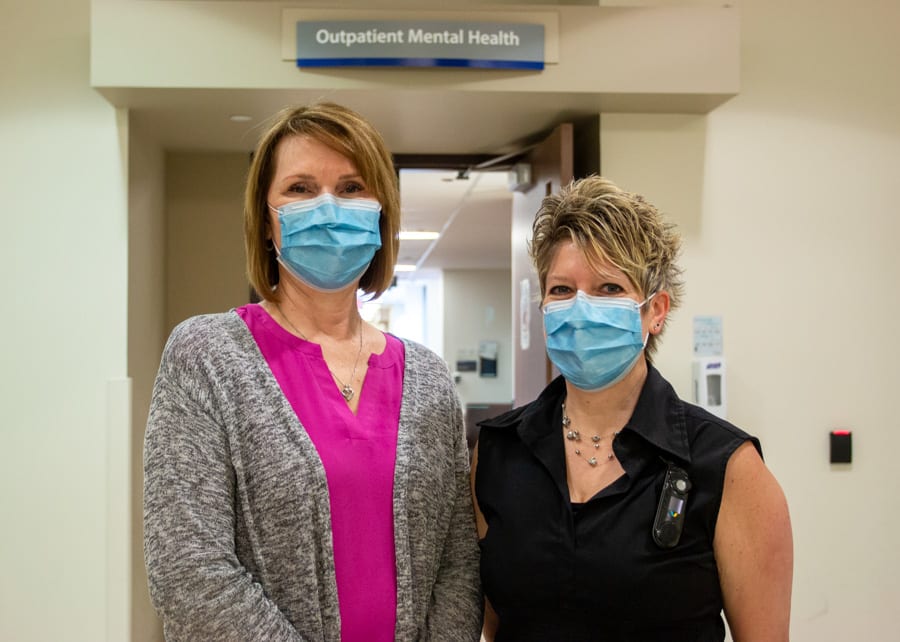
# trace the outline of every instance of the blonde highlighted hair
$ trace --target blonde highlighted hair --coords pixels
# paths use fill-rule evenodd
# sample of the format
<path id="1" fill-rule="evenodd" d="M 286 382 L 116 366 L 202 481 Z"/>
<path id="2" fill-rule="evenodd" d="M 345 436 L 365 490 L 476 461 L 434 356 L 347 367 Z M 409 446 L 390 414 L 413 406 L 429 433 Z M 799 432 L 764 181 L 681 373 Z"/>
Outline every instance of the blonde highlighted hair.
<path id="1" fill-rule="evenodd" d="M 560 242 L 572 240 L 597 272 L 602 261 L 608 262 L 623 272 L 643 298 L 664 290 L 670 298 L 670 310 L 676 310 L 681 303 L 684 287 L 681 268 L 677 264 L 681 245 L 680 236 L 672 225 L 666 222 L 658 210 L 640 195 L 623 191 L 608 179 L 594 175 L 571 182 L 557 193 L 544 198 L 533 223 L 529 252 L 537 272 L 543 299 L 548 271 Z M 650 334 L 646 349 L 647 355 L 653 355 L 660 335 Z"/>

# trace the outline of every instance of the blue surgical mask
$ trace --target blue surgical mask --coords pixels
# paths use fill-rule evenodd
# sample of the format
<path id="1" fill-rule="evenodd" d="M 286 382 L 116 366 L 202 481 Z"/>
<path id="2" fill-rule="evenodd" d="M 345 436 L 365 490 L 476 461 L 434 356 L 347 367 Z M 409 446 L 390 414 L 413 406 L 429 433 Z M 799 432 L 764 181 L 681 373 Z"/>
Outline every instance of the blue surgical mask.
<path id="1" fill-rule="evenodd" d="M 624 378 L 635 365 L 646 343 L 646 337 L 642 336 L 640 309 L 652 296 L 640 303 L 627 298 L 590 296 L 579 290 L 573 298 L 551 302 L 543 306 L 546 343 L 549 358 L 567 380 L 578 388 L 587 391 L 596 391 L 610 387 Z"/>
<path id="2" fill-rule="evenodd" d="M 281 235 L 281 243 L 277 259 L 289 272 L 304 282 L 320 290 L 333 291 L 345 288 L 363 275 L 382 243 L 379 226 L 381 207 L 377 200 L 337 198 L 330 194 L 324 194 L 313 199 L 293 201 L 276 208 L 268 206 L 278 213 Z"/>

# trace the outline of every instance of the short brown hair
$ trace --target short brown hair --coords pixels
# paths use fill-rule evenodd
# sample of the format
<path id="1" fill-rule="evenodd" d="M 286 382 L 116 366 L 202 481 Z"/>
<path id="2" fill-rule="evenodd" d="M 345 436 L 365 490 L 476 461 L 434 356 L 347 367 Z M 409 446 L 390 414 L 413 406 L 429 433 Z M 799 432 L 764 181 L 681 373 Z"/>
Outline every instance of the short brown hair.
<path id="1" fill-rule="evenodd" d="M 673 225 L 666 222 L 658 210 L 640 195 L 623 191 L 608 179 L 598 176 L 591 176 L 571 182 L 558 193 L 545 197 L 534 219 L 529 251 L 537 272 L 543 300 L 547 275 L 560 242 L 572 240 L 593 267 L 606 260 L 622 271 L 644 298 L 662 290 L 669 294 L 671 311 L 680 305 L 684 287 L 681 268 L 676 264 L 680 251 L 680 237 Z M 651 354 L 656 350 L 657 334 L 648 337 L 647 354 Z"/>
<path id="2" fill-rule="evenodd" d="M 254 152 L 246 184 L 244 204 L 244 235 L 248 280 L 261 299 L 270 300 L 277 299 L 274 289 L 280 279 L 275 251 L 270 241 L 270 220 L 267 196 L 275 171 L 275 149 L 284 138 L 295 135 L 309 136 L 349 158 L 355 165 L 366 185 L 381 205 L 380 230 L 382 244 L 360 281 L 360 288 L 376 298 L 391 286 L 399 245 L 400 209 L 399 184 L 392 157 L 379 133 L 370 122 L 354 111 L 334 103 L 322 102 L 304 106 L 286 108 L 274 115 L 270 127 L 261 138 Z"/>

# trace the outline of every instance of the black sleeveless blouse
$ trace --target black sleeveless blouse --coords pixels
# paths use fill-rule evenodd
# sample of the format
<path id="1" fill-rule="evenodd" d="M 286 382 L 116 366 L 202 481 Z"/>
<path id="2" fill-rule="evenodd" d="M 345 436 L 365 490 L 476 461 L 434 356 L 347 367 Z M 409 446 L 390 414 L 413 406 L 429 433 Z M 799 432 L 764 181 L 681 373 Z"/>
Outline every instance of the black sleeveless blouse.
<path id="1" fill-rule="evenodd" d="M 632 418 L 612 444 L 625 474 L 582 505 L 571 506 L 566 479 L 561 408 L 566 386 L 561 377 L 552 382 L 536 401 L 480 424 L 475 492 L 489 529 L 481 544 L 481 574 L 484 591 L 500 618 L 496 641 L 586 642 L 721 642 L 725 636 L 720 585 L 713 549 L 713 539 L 728 458 L 748 438 L 759 451 L 759 441 L 725 421 L 679 399 L 668 382 L 651 366 Z M 669 461 L 688 472 L 692 487 L 684 510 L 683 532 L 676 546 L 665 549 L 656 544 L 651 532 Z"/>

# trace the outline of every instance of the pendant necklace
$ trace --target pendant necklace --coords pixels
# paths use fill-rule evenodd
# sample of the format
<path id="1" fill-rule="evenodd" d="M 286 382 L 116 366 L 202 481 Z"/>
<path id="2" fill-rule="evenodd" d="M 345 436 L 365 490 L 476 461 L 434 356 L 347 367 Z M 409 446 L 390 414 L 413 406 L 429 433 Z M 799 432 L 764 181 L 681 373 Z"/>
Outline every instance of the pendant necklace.
<path id="1" fill-rule="evenodd" d="M 593 447 L 594 451 L 592 454 L 589 450 L 587 455 L 582 453 L 581 444 L 582 441 L 580 432 L 571 428 L 571 421 L 566 413 L 565 401 L 562 404 L 562 425 L 565 432 L 565 439 L 575 443 L 574 451 L 577 456 L 583 459 L 592 467 L 596 467 L 599 463 L 595 452 L 599 450 L 601 441 L 609 436 L 610 440 L 610 451 L 606 457 L 606 462 L 613 460 L 616 456 L 612 450 L 612 441 L 618 436 L 620 431 L 614 431 L 612 434 L 602 435 L 595 434 L 590 437 L 590 443 Z"/>
<path id="2" fill-rule="evenodd" d="M 331 368 L 326 365 L 329 371 L 340 387 L 340 393 L 348 404 L 356 393 L 351 384 L 353 383 L 362 351 L 363 323 L 360 319 L 359 344 L 358 351 L 349 382 L 350 383 L 344 383 Z M 294 333 L 298 335 L 306 341 L 310 340 L 298 329 L 294 325 L 284 313 L 279 303 L 275 303 L 275 306 L 281 316 L 286 322 Z"/>

